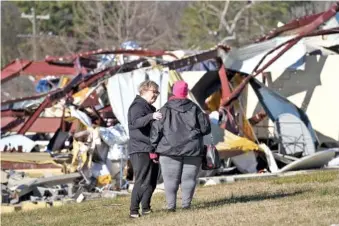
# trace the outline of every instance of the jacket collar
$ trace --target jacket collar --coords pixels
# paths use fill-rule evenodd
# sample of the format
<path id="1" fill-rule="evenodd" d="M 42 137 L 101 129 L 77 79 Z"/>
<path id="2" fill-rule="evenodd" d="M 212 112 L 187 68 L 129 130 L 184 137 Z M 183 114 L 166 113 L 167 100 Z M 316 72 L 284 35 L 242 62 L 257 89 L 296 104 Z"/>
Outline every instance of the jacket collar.
<path id="1" fill-rule="evenodd" d="M 183 100 L 181 99 L 187 99 L 187 97 L 182 97 L 172 96 L 168 99 L 171 100 L 181 100 L 179 99 Z"/>

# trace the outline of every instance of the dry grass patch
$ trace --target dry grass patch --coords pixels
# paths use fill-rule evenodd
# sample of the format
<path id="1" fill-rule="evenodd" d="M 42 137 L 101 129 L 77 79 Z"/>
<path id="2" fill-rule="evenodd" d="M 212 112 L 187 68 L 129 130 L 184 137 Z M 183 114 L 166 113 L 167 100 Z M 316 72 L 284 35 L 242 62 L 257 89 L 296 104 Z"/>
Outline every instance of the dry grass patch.
<path id="1" fill-rule="evenodd" d="M 337 179 L 339 179 L 339 175 L 338 171 L 336 171 L 329 170 L 321 173 L 316 173 L 303 175 L 299 175 L 291 177 L 283 177 L 275 179 L 272 180 L 272 183 L 278 184 L 295 183 L 299 183 L 316 182 L 321 183 L 333 181 Z"/>
<path id="2" fill-rule="evenodd" d="M 168 213 L 162 209 L 166 206 L 164 194 L 156 194 L 153 200 L 152 206 L 155 211 L 152 215 L 132 220 L 128 218 L 129 197 L 124 197 L 112 200 L 100 200 L 87 202 L 80 204 L 73 204 L 59 207 L 28 212 L 20 212 L 2 215 L 2 225 L 84 225 L 145 225 L 149 226 L 156 225 L 261 225 L 324 225 L 339 224 L 339 171 L 321 171 L 305 175 L 274 179 L 262 179 L 237 182 L 229 184 L 206 187 L 199 187 L 195 196 L 192 209 L 187 211 L 179 209 L 176 213 Z M 178 207 L 181 203 L 178 198 Z"/>

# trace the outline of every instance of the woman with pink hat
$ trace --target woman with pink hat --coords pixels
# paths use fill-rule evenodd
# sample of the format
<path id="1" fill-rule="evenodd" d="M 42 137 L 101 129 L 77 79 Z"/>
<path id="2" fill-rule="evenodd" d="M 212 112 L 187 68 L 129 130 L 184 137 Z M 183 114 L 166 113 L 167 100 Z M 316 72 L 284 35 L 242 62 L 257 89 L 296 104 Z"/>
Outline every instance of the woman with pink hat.
<path id="1" fill-rule="evenodd" d="M 210 123 L 207 116 L 201 110 L 197 105 L 187 98 L 188 92 L 188 86 L 186 82 L 182 81 L 177 81 L 173 87 L 173 95 L 165 105 L 159 110 L 163 117 L 159 121 L 155 121 L 152 125 L 150 140 L 155 152 L 161 155 L 159 159 L 164 182 L 167 205 L 168 211 L 175 211 L 176 207 L 176 199 L 179 186 L 181 184 L 182 198 L 182 208 L 186 209 L 190 208 L 192 199 L 195 189 L 197 176 L 202 162 L 203 144 L 203 136 L 209 134 L 211 131 Z"/>

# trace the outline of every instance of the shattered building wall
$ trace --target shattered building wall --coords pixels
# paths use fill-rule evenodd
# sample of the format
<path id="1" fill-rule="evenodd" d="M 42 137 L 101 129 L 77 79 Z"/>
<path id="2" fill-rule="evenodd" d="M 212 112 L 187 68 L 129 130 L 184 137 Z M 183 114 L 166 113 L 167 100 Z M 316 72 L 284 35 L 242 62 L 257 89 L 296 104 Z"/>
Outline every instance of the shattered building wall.
<path id="1" fill-rule="evenodd" d="M 297 106 L 304 110 L 307 114 L 316 132 L 320 142 L 339 142 L 339 102 L 337 98 L 339 94 L 339 77 L 337 72 L 337 65 L 339 61 L 339 55 L 330 55 L 326 56 L 314 55 L 312 56 L 305 56 L 299 60 L 299 64 L 304 64 L 303 69 L 295 69 L 295 65 L 283 70 L 275 70 L 267 71 L 265 80 L 261 75 L 256 76 L 258 80 L 265 83 L 268 87 L 272 89 L 288 99 Z M 249 85 L 247 100 L 247 117 L 249 118 L 255 113 L 263 108 L 258 104 L 258 100 L 252 88 Z M 267 119 L 257 125 L 255 129 L 259 137 L 266 138 L 273 134 L 273 123 Z M 269 125 L 269 130 L 266 129 Z"/>

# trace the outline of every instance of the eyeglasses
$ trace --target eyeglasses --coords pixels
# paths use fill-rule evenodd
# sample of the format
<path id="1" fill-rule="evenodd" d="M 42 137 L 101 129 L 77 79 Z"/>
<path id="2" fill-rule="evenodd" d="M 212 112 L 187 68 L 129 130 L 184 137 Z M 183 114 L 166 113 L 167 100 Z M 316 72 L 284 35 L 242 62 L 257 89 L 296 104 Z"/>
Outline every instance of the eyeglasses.
<path id="1" fill-rule="evenodd" d="M 155 90 L 146 90 L 148 91 L 152 91 L 154 94 L 159 95 L 161 93 L 159 91 Z"/>

